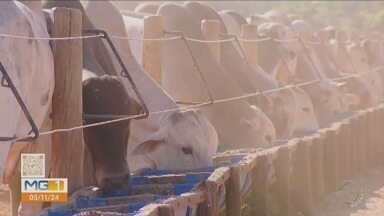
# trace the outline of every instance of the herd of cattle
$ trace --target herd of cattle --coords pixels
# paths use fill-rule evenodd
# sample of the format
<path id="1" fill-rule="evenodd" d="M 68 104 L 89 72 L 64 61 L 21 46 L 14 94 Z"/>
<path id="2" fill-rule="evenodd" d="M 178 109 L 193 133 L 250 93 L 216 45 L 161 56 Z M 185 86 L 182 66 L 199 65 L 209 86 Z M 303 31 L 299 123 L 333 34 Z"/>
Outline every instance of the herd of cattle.
<path id="1" fill-rule="evenodd" d="M 39 129 L 43 131 L 49 130 L 49 120 L 50 106 L 54 88 L 54 62 L 49 40 L 31 38 L 49 38 L 47 26 L 51 21 L 48 8 L 63 7 L 80 9 L 83 13 L 83 28 L 104 30 L 114 37 L 113 42 L 140 92 L 150 113 L 159 112 L 144 119 L 118 122 L 84 129 L 85 144 L 91 154 L 95 175 L 95 184 L 102 188 L 121 187 L 128 184 L 130 174 L 143 169 L 193 169 L 211 165 L 214 154 L 218 151 L 243 148 L 266 148 L 276 145 L 276 140 L 286 140 L 318 129 L 322 125 L 343 115 L 352 110 L 375 106 L 380 103 L 384 95 L 383 57 L 381 51 L 381 43 L 352 33 L 348 40 L 340 41 L 335 28 L 316 29 L 308 22 L 295 15 L 290 16 L 278 11 L 270 11 L 247 19 L 235 11 L 227 10 L 218 12 L 206 5 L 198 2 L 152 4 L 148 3 L 138 6 L 134 12 L 121 12 L 109 1 L 51 1 L 35 1 L 0 1 L 0 61 L 11 77 Z M 140 112 L 142 107 L 128 84 L 118 77 L 121 69 L 111 51 L 100 38 L 83 39 L 83 109 L 85 114 L 110 114 L 122 116 Z M 162 16 L 164 31 L 169 32 L 179 32 L 189 39 L 188 44 L 194 60 L 182 40 L 163 40 L 161 87 L 141 67 L 141 41 L 121 39 L 142 35 L 143 18 L 150 15 Z M 258 66 L 247 64 L 239 46 L 232 41 L 223 41 L 220 45 L 220 57 L 217 61 L 207 43 L 198 42 L 205 39 L 201 27 L 202 20 L 216 20 L 221 22 L 221 35 L 234 35 L 241 39 L 241 25 L 250 23 L 256 25 L 260 40 L 258 44 Z M 0 146 L 0 175 L 4 183 L 18 182 L 20 177 L 18 165 L 21 152 L 49 152 L 49 147 L 45 146 L 43 141 L 35 145 L 24 142 L 3 141 Z M 11 91 L 0 86 L 0 135 L 22 137 L 28 134 L 30 127 Z M 199 108 L 180 111 L 158 112 L 165 110 L 176 110 L 181 106 L 175 101 L 206 101 L 210 93 L 214 101 L 264 91 L 269 92 L 253 97 L 213 104 Z M 10 184 L 14 211 L 18 204 L 17 191 L 21 184 Z M 85 119 L 84 124 L 98 123 L 101 119 Z M 306 32 L 308 41 L 299 40 L 297 35 Z M 279 91 L 267 91 L 289 85 L 293 86 Z M 33 207 L 27 208 L 20 213 L 31 214 Z M 299 83 L 318 80 L 306 86 Z M 340 52 L 344 53 L 345 61 L 340 61 Z M 18 38 L 5 35 L 25 36 L 30 38 Z M 196 73 L 196 62 L 202 76 Z"/>

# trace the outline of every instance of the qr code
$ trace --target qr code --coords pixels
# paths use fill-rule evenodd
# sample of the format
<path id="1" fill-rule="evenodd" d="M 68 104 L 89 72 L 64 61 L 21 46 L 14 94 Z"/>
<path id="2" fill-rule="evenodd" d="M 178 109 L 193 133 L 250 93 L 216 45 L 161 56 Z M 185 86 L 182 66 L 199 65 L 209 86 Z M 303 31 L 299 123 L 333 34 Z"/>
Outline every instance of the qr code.
<path id="1" fill-rule="evenodd" d="M 21 177 L 40 177 L 44 178 L 45 176 L 45 154 L 21 154 Z"/>

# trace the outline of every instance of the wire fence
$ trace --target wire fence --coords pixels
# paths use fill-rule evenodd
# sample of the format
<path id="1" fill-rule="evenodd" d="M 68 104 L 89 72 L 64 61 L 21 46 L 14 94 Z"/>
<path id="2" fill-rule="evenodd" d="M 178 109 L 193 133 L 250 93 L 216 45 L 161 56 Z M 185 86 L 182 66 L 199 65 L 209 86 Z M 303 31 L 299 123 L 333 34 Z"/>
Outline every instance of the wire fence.
<path id="1" fill-rule="evenodd" d="M 249 93 L 238 96 L 219 99 L 213 99 L 207 102 L 201 102 L 185 106 L 153 112 L 149 112 L 149 116 L 164 114 L 173 112 L 177 112 L 197 109 L 214 104 L 234 101 L 246 99 L 257 96 L 266 94 L 273 93 L 292 88 L 296 88 L 317 83 L 321 81 L 339 81 L 349 79 L 356 77 L 363 76 L 376 71 L 370 71 L 368 72 L 364 72 L 357 74 L 348 75 L 331 79 L 318 79 L 295 84 L 291 84 L 281 87 L 269 90 Z M 144 41 L 165 41 L 185 39 L 184 40 L 201 43 L 220 43 L 241 41 L 246 42 L 261 42 L 271 40 L 278 42 L 292 42 L 297 41 L 309 44 L 324 44 L 326 43 L 318 42 L 304 41 L 297 37 L 290 39 L 274 39 L 269 37 L 257 39 L 249 39 L 233 37 L 228 39 L 212 40 L 204 40 L 180 36 L 157 38 L 134 38 L 118 36 L 110 36 L 111 38 L 123 40 Z M 140 118 L 145 116 L 145 114 L 138 114 L 119 118 L 86 125 L 75 126 L 77 127 L 56 129 L 49 131 L 39 133 L 39 136 L 44 136 L 51 135 L 55 133 L 71 132 L 76 130 L 110 124 L 118 122 Z M 51 41 L 60 40 L 74 40 L 85 39 L 102 38 L 103 34 L 96 34 L 84 36 L 78 36 L 54 38 L 42 37 L 33 37 L 4 34 L 0 34 L 0 38 L 28 39 L 29 40 L 47 40 Z M 34 137 L 34 133 L 23 137 L 18 137 L 9 141 L 15 142 Z"/>

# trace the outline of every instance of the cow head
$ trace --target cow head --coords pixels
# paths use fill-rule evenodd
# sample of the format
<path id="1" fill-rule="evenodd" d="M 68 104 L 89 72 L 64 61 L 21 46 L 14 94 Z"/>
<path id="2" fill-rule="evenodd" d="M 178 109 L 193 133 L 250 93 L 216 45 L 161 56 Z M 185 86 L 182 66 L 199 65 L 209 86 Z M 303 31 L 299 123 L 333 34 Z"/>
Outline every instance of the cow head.
<path id="1" fill-rule="evenodd" d="M 258 105 L 269 118 L 272 122 L 279 138 L 289 137 L 292 133 L 292 125 L 295 114 L 295 103 L 294 96 L 289 88 L 284 90 L 273 93 L 265 95 L 259 95 L 257 103 Z"/>
<path id="2" fill-rule="evenodd" d="M 84 130 L 84 137 L 86 145 L 90 152 L 95 172 L 96 181 L 98 186 L 104 189 L 127 186 L 129 181 L 130 173 L 126 158 L 127 146 L 127 142 L 130 132 L 130 121 L 126 120 L 109 124 L 86 128 Z M 94 77 L 83 81 L 83 110 L 85 114 L 126 115 L 137 113 L 138 105 L 134 100 L 130 98 L 120 80 L 111 76 L 106 75 L 99 77 Z M 107 119 L 85 118 L 85 125 L 104 121 Z"/>
<path id="3" fill-rule="evenodd" d="M 319 119 L 330 118 L 343 112 L 342 107 L 342 94 L 337 85 L 337 84 L 326 81 L 321 81 L 312 85 L 304 86 L 302 87 L 311 99 L 315 112 L 317 118 Z"/>
<path id="4" fill-rule="evenodd" d="M 157 131 L 156 131 L 143 140 L 131 153 L 133 156 L 138 155 L 145 155 L 152 163 L 153 169 L 171 169 L 175 170 L 199 168 L 212 165 L 212 159 L 217 150 L 218 144 L 218 138 L 215 130 L 205 116 L 199 111 L 186 111 L 184 112 L 177 112 L 164 115 L 160 120 L 160 124 Z"/>

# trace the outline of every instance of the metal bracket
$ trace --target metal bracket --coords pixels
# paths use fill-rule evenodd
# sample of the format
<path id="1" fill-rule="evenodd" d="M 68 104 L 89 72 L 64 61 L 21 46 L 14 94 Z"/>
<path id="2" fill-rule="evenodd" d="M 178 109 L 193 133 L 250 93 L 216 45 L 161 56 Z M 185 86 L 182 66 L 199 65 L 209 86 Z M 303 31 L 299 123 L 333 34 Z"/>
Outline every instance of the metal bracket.
<path id="1" fill-rule="evenodd" d="M 183 43 L 186 47 L 189 54 L 193 62 L 193 70 L 197 72 L 199 75 L 203 83 L 208 95 L 209 105 L 212 105 L 214 102 L 213 95 L 203 74 L 196 59 L 188 42 L 186 38 L 182 32 L 176 31 L 167 31 L 163 33 L 166 34 L 171 34 L 175 35 L 180 36 Z M 183 101 L 178 101 L 175 103 L 182 105 L 194 105 L 206 103 L 207 102 L 203 102 Z"/>
<path id="2" fill-rule="evenodd" d="M 2 77 L 1 82 L 1 86 L 6 88 L 10 88 L 24 114 L 26 117 L 31 127 L 31 131 L 27 134 L 29 135 L 33 134 L 33 136 L 26 138 L 18 140 L 18 142 L 27 142 L 32 141 L 38 138 L 39 136 L 39 131 L 30 113 L 21 97 L 11 79 L 9 75 L 5 69 L 2 63 L 0 61 L 0 70 L 3 76 Z M 7 141 L 11 141 L 15 139 L 15 137 L 1 137 L 0 135 L 0 141 L 4 142 Z"/>
<path id="3" fill-rule="evenodd" d="M 143 99 L 143 98 L 134 82 L 125 65 L 114 45 L 107 32 L 103 30 L 95 29 L 83 29 L 83 35 L 86 34 L 99 34 L 101 39 L 105 39 L 116 58 L 122 69 L 120 73 L 121 76 L 127 78 L 140 103 L 143 108 L 141 112 L 136 114 L 141 116 L 134 117 L 133 119 L 144 119 L 148 117 L 149 115 L 149 111 L 147 106 Z M 129 117 L 128 116 L 124 116 L 104 115 L 101 114 L 96 116 L 95 114 L 83 114 L 83 118 L 94 119 L 113 119 L 125 117 Z M 139 115 L 143 113 L 145 115 Z"/>

